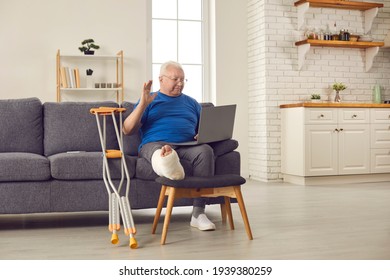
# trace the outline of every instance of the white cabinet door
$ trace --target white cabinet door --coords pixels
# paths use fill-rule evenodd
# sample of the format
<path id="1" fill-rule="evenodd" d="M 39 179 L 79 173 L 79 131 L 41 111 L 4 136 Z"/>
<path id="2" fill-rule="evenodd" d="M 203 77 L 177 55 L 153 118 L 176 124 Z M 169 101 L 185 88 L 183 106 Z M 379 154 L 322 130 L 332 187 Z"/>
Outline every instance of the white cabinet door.
<path id="1" fill-rule="evenodd" d="M 376 148 L 390 148 L 390 123 L 388 124 L 372 124 L 371 127 L 371 148 L 375 149 Z"/>
<path id="2" fill-rule="evenodd" d="M 372 123 L 371 128 L 371 173 L 390 173 L 390 109 L 372 109 L 371 120 Z"/>
<path id="3" fill-rule="evenodd" d="M 342 124 L 338 130 L 338 137 L 339 141 L 338 145 L 339 149 L 339 174 L 362 174 L 370 172 L 370 132 L 368 124 Z"/>
<path id="4" fill-rule="evenodd" d="M 337 138 L 338 136 L 335 125 L 305 125 L 305 176 L 313 176 L 336 175 L 338 174 L 338 142 Z"/>
<path id="5" fill-rule="evenodd" d="M 387 125 L 390 121 L 390 111 L 387 107 L 386 109 L 382 108 L 374 108 L 376 109 L 371 109 L 371 115 L 370 113 L 371 123 L 387 123 Z"/>
<path id="6" fill-rule="evenodd" d="M 389 173 L 390 171 L 390 149 L 372 149 L 371 152 L 371 173 Z"/>

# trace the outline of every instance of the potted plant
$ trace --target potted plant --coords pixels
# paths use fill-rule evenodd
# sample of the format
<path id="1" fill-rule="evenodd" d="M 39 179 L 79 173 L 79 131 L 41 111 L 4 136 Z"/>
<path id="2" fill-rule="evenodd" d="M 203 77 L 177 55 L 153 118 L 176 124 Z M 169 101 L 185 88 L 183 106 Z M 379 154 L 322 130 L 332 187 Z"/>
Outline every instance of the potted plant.
<path id="1" fill-rule="evenodd" d="M 345 90 L 347 88 L 343 83 L 339 82 L 335 82 L 332 87 L 336 92 L 335 100 L 333 101 L 337 102 L 341 102 L 341 96 L 340 98 L 339 92 Z"/>
<path id="2" fill-rule="evenodd" d="M 93 55 L 94 53 L 94 49 L 96 50 L 100 48 L 100 46 L 95 44 L 93 39 L 87 39 L 81 42 L 82 46 L 78 48 L 82 53 L 83 51 L 85 55 Z"/>
<path id="3" fill-rule="evenodd" d="M 318 94 L 312 94 L 311 97 L 311 102 L 316 103 L 320 102 L 321 96 Z"/>

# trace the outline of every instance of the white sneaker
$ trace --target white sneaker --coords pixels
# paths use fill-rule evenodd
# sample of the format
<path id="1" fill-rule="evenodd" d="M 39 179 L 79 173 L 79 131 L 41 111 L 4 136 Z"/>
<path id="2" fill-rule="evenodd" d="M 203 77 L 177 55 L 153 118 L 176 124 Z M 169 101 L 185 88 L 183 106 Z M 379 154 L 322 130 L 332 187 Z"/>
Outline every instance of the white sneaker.
<path id="1" fill-rule="evenodd" d="M 194 218 L 196 217 L 192 216 L 190 224 L 193 227 L 197 228 L 202 231 L 211 231 L 216 229 L 216 228 L 215 224 L 211 222 L 205 214 L 201 214 L 197 217 L 199 218 Z"/>

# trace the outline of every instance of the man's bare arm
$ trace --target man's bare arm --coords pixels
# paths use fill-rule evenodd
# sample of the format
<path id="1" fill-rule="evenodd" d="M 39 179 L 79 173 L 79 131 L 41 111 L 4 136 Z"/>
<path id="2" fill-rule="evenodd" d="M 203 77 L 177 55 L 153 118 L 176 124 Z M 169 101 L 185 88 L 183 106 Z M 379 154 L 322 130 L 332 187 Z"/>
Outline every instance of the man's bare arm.
<path id="1" fill-rule="evenodd" d="M 140 128 L 142 124 L 141 123 L 142 116 L 144 112 L 147 107 L 154 99 L 157 95 L 157 93 L 151 94 L 150 93 L 152 82 L 150 79 L 147 83 L 144 83 L 143 89 L 139 103 L 135 110 L 125 119 L 123 126 L 123 133 L 126 135 L 130 135 L 136 132 Z"/>

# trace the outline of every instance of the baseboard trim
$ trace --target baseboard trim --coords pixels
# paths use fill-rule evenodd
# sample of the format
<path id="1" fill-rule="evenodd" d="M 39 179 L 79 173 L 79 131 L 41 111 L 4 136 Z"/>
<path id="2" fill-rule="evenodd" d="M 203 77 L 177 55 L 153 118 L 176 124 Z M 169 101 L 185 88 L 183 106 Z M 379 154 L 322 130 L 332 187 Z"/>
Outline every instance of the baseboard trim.
<path id="1" fill-rule="evenodd" d="M 381 174 L 369 174 L 349 175 L 327 176 L 315 176 L 305 177 L 286 174 L 283 174 L 283 181 L 286 182 L 299 185 L 320 185 L 341 184 L 360 183 L 379 182 L 383 182 L 390 181 L 390 173 L 385 173 Z"/>

